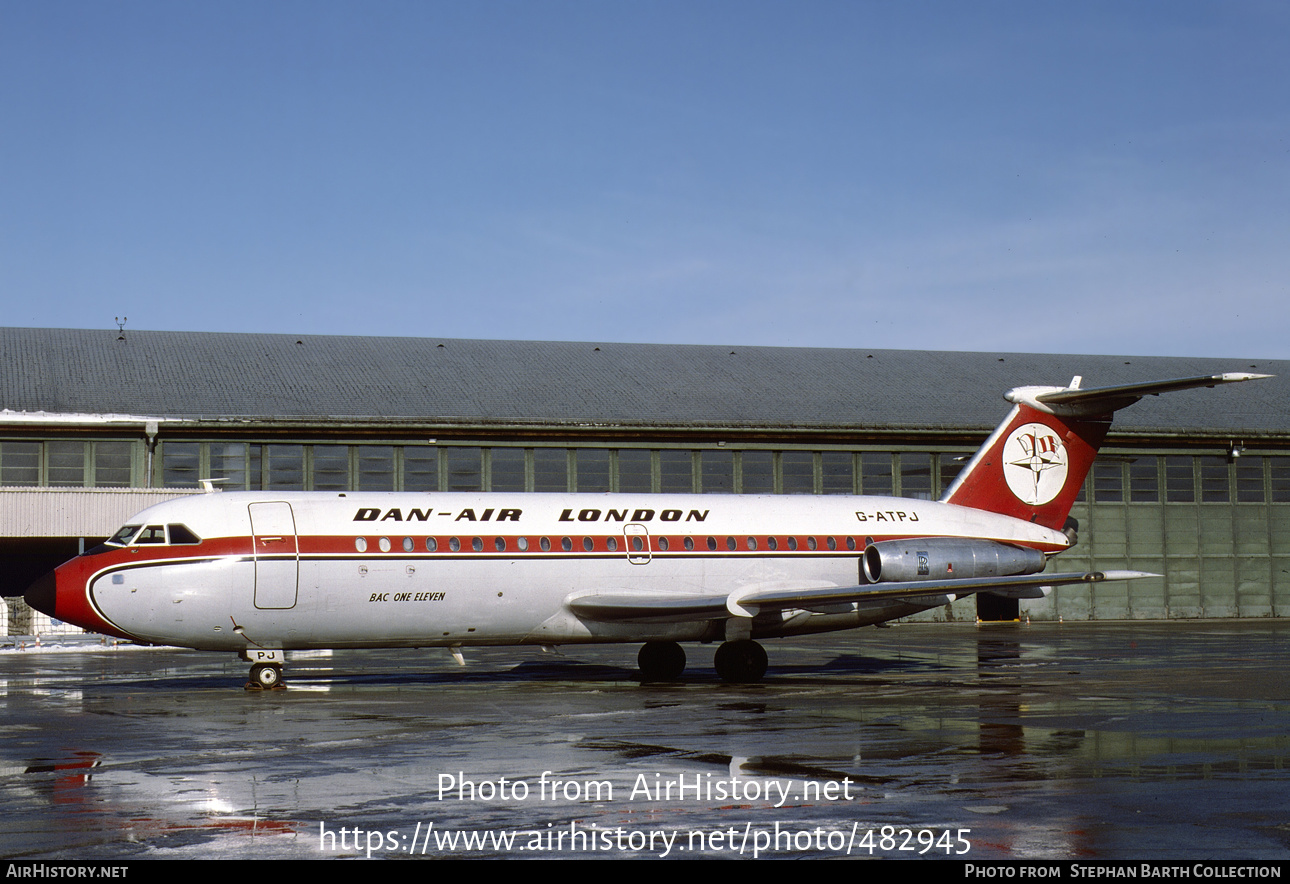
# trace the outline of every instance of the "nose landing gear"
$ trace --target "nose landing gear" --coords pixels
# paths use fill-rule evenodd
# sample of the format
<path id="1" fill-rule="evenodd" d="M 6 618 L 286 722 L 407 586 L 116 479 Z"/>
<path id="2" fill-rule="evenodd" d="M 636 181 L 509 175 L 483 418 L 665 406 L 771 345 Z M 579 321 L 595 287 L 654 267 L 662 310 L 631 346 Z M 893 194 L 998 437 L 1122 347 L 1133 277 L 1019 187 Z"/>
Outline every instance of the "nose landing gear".
<path id="1" fill-rule="evenodd" d="M 282 667 L 276 664 L 260 663 L 251 667 L 249 680 L 246 685 L 246 690 L 281 690 L 286 688 L 282 680 Z"/>
<path id="2" fill-rule="evenodd" d="M 247 691 L 268 690 L 281 690 L 286 689 L 282 679 L 285 656 L 283 651 L 276 649 L 266 649 L 258 648 L 253 650 L 240 652 L 238 657 L 253 664 L 245 687 Z"/>

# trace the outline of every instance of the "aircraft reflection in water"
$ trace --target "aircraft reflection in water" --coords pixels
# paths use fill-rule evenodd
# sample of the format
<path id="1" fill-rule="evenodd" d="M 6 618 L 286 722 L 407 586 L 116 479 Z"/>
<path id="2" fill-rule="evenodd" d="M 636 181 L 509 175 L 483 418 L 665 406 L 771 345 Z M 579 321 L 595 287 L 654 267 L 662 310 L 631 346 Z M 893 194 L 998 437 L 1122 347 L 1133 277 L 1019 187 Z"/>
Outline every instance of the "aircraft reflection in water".
<path id="1" fill-rule="evenodd" d="M 59 567 L 30 586 L 25 598 L 34 608 L 87 629 L 140 642 L 237 653 L 252 664 L 251 685 L 279 687 L 285 651 L 316 648 L 449 647 L 458 658 L 463 646 L 643 642 L 638 660 L 644 678 L 675 679 L 686 666 L 681 642 L 720 641 L 714 667 L 726 682 L 755 682 L 763 677 L 768 658 L 758 639 L 840 630 L 890 621 L 982 591 L 1015 598 L 1041 598 L 1052 586 L 1153 576 L 1131 571 L 1043 573 L 1048 559 L 1075 542 L 1068 514 L 1116 411 L 1147 395 L 1256 379 L 1267 375 L 1227 374 L 1086 390 L 1077 376 L 1068 387 L 1020 387 L 1005 394 L 1014 407 L 938 502 L 882 497 L 806 496 L 448 493 L 223 492 L 173 500 L 144 510 L 105 543 Z"/>

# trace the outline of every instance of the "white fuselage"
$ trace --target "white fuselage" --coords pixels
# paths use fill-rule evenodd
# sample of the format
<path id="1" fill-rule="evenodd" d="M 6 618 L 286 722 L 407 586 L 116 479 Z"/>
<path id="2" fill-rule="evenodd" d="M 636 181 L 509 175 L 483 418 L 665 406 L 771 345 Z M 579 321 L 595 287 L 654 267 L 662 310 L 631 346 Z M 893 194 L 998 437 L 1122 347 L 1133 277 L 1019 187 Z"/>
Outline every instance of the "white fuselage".
<path id="1" fill-rule="evenodd" d="M 968 508 L 914 499 L 838 496 L 650 495 L 605 494 L 226 492 L 179 499 L 147 509 L 130 522 L 142 526 L 181 526 L 189 531 L 145 532 L 128 545 L 107 545 L 69 562 L 57 571 L 59 616 L 79 625 L 152 643 L 207 649 L 400 647 L 722 639 L 722 623 L 716 619 L 599 620 L 575 614 L 568 602 L 583 593 L 723 594 L 775 586 L 851 586 L 865 582 L 859 563 L 867 544 L 891 539 L 933 537 L 984 539 L 1056 553 L 1069 544 L 1063 534 L 1025 521 Z M 915 600 L 856 602 L 830 608 L 775 611 L 753 619 L 752 636 L 774 636 L 848 628 L 892 619 L 945 603 L 944 595 Z"/>

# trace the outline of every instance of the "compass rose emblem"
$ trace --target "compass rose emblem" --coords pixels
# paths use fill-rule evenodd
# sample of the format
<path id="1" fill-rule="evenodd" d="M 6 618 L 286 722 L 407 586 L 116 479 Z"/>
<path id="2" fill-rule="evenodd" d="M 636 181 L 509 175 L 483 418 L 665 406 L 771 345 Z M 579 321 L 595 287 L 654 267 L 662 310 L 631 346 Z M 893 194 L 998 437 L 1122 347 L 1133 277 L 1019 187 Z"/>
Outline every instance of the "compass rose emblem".
<path id="1" fill-rule="evenodd" d="M 1008 487 L 1019 500 L 1029 505 L 1041 505 L 1053 501 L 1065 485 L 1068 469 L 1068 461 L 1066 448 L 1054 430 L 1042 423 L 1029 423 L 1015 429 L 1006 440 L 1003 450 L 1003 468 Z"/>

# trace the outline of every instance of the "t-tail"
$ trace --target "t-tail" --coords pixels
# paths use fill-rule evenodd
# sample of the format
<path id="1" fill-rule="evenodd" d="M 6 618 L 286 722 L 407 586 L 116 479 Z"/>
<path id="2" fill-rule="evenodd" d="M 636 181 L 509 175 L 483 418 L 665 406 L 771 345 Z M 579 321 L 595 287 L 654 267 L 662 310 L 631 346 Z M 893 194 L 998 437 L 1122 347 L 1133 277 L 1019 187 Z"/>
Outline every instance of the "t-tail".
<path id="1" fill-rule="evenodd" d="M 1227 373 L 1215 375 L 1082 390 L 1080 377 L 1076 376 L 1068 387 L 1032 386 L 1014 388 L 1004 395 L 1015 406 L 942 496 L 942 501 L 1022 519 L 1062 531 L 1071 509 L 1110 426 L 1114 412 L 1137 402 L 1143 396 L 1271 377 L 1265 374 Z"/>

